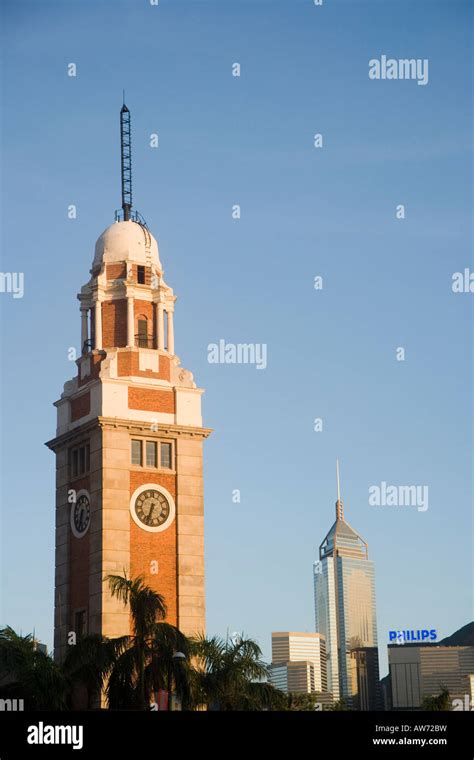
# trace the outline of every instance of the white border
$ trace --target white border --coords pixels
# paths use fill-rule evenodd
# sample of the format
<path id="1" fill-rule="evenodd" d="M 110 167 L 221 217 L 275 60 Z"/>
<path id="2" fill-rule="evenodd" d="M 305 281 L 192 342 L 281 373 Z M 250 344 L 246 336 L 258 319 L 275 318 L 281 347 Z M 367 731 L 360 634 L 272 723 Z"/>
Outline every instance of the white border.
<path id="1" fill-rule="evenodd" d="M 76 494 L 76 500 L 71 504 L 70 520 L 70 524 L 72 532 L 75 537 L 80 539 L 86 535 L 89 529 L 91 523 L 92 517 L 92 509 L 91 498 L 89 492 L 85 489 L 80 489 Z M 88 497 L 90 512 L 88 524 L 86 528 L 82 533 L 78 532 L 75 526 L 74 519 L 74 515 L 75 507 L 80 496 L 84 495 Z"/>
<path id="2" fill-rule="evenodd" d="M 162 532 L 168 528 L 175 519 L 176 512 L 176 508 L 174 500 L 171 494 L 162 486 L 155 483 L 146 483 L 139 486 L 132 495 L 130 501 L 130 509 L 131 515 L 135 523 L 141 528 L 146 531 L 154 533 Z M 135 510 L 135 500 L 142 491 L 151 489 L 155 490 L 163 494 L 168 501 L 170 508 L 170 512 L 168 517 L 162 525 L 155 527 L 147 526 L 137 517 Z"/>

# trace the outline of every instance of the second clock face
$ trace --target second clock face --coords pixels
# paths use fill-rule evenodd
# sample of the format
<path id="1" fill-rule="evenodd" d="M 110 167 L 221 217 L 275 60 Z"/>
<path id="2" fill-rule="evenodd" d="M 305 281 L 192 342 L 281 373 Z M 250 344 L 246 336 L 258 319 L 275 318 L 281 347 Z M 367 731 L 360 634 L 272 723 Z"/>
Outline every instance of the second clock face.
<path id="1" fill-rule="evenodd" d="M 90 523 L 91 514 L 90 501 L 88 495 L 84 492 L 79 492 L 77 495 L 77 501 L 73 504 L 71 512 L 71 527 L 73 532 L 76 537 L 81 538 L 88 530 Z"/>
<path id="2" fill-rule="evenodd" d="M 170 515 L 170 504 L 167 498 L 160 491 L 153 489 L 147 489 L 140 493 L 135 501 L 135 513 L 139 521 L 145 526 L 149 528 L 157 528 L 163 525 L 168 519 Z"/>

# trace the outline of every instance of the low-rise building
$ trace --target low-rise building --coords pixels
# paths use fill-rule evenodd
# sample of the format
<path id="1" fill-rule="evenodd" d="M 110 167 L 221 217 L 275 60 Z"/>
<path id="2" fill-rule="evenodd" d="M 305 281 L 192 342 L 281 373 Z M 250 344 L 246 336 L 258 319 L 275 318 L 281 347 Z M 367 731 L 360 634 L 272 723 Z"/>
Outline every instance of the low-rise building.
<path id="1" fill-rule="evenodd" d="M 474 672 L 474 646 L 448 646 L 437 644 L 408 644 L 400 645 L 388 645 L 389 668 L 392 710 L 419 709 L 425 698 L 439 695 L 445 688 L 449 693 L 451 700 L 465 699 L 465 695 L 471 695 L 472 682 L 471 676 Z"/>
<path id="2" fill-rule="evenodd" d="M 293 692 L 301 693 L 326 692 L 327 687 L 326 672 L 326 656 L 324 636 L 318 633 L 294 632 L 272 632 L 272 662 L 270 679 L 272 684 L 286 693 Z"/>

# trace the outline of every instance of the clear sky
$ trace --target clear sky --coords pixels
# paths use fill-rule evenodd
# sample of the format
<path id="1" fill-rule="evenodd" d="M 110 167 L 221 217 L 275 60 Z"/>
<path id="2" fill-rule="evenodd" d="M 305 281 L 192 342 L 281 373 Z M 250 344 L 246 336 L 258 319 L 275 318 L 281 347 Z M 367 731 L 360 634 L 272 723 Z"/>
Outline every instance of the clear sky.
<path id="1" fill-rule="evenodd" d="M 436 628 L 441 638 L 472 620 L 472 294 L 451 292 L 451 274 L 472 266 L 472 209 L 471 3 L 382 0 L 359 2 L 296 0 L 250 2 L 161 0 L 156 8 L 146 0 L 3 2 L 2 81 L 2 272 L 24 272 L 24 298 L 2 293 L 2 608 L 0 620 L 52 644 L 54 565 L 54 456 L 43 444 L 55 435 L 55 401 L 75 369 L 67 350 L 80 344 L 80 316 L 76 294 L 88 278 L 96 240 L 120 205 L 119 118 L 123 87 L 132 116 L 135 207 L 144 215 L 159 244 L 166 279 L 178 296 L 175 315 L 176 351 L 204 389 L 204 424 L 215 429 L 205 446 L 206 561 L 209 634 L 242 631 L 258 639 L 269 658 L 271 630 L 314 630 L 312 564 L 334 517 L 336 456 L 340 457 L 342 494 L 348 522 L 367 540 L 376 571 L 378 625 L 383 675 L 390 628 Z M 268 344 L 268 367 L 208 364 L 207 345 L 219 341 Z M 381 57 L 429 59 L 429 82 L 368 79 L 368 61 Z M 429 508 L 369 506 L 368 488 L 382 483 L 429 486 Z M 77 220 L 67 219 L 68 205 L 77 205 Z M 241 220 L 231 219 L 232 205 L 241 205 Z M 159 133 L 159 149 L 149 147 L 151 133 Z M 323 134 L 323 148 L 313 147 L 314 133 Z M 396 205 L 405 204 L 405 219 L 396 219 Z M 77 77 L 66 76 L 69 62 L 77 65 Z M 323 432 L 314 432 L 314 418 L 323 418 Z M 241 64 L 241 77 L 232 77 L 232 63 Z M 405 362 L 396 360 L 396 347 L 405 348 Z M 232 502 L 233 489 L 241 489 L 241 503 Z M 323 276 L 323 290 L 313 289 L 317 275 Z"/>

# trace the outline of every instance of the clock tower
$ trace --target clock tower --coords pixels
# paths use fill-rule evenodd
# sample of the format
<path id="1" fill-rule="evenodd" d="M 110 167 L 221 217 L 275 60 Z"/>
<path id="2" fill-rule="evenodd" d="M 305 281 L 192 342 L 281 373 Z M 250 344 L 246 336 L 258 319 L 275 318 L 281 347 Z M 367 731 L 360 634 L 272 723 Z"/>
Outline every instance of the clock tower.
<path id="1" fill-rule="evenodd" d="M 99 633 L 110 638 L 130 634 L 129 611 L 113 596 L 103 578 L 108 574 L 143 575 L 146 583 L 165 597 L 168 621 L 187 634 L 205 632 L 203 484 L 202 458 L 203 441 L 211 431 L 202 426 L 201 401 L 203 390 L 197 387 L 191 372 L 181 367 L 175 348 L 173 321 L 176 297 L 165 281 L 157 243 L 140 215 L 131 209 L 130 113 L 124 104 L 121 113 L 122 151 L 122 210 L 97 241 L 89 279 L 78 294 L 81 318 L 81 349 L 76 376 L 67 382 L 57 402 L 57 436 L 46 444 L 56 453 L 56 533 L 54 650 L 58 662 L 65 656 L 69 634 Z"/>

